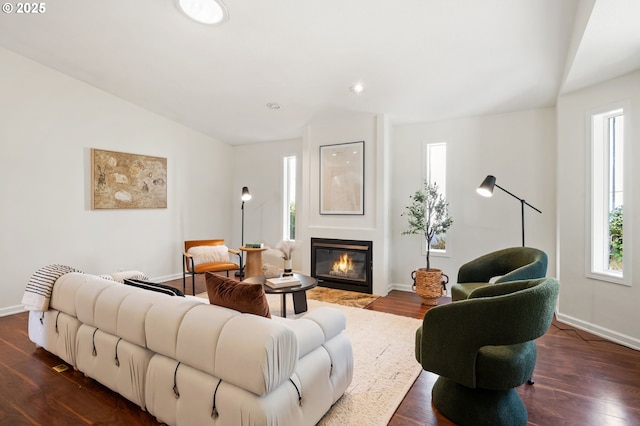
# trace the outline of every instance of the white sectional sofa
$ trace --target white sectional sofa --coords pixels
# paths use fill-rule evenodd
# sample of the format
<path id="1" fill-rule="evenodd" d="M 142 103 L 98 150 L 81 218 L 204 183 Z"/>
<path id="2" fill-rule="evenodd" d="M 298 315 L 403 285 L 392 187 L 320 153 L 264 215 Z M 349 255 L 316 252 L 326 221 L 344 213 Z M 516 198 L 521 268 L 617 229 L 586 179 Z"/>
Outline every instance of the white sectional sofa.
<path id="1" fill-rule="evenodd" d="M 62 276 L 55 283 L 47 312 L 31 311 L 29 319 L 29 337 L 35 343 L 149 412 L 162 422 L 173 425 L 315 425 L 345 391 L 352 379 L 353 360 L 351 344 L 344 332 L 345 318 L 340 311 L 329 308 L 316 309 L 299 319 L 266 318 L 211 305 L 193 297 L 174 297 L 125 285 L 97 276 L 73 272 Z"/>

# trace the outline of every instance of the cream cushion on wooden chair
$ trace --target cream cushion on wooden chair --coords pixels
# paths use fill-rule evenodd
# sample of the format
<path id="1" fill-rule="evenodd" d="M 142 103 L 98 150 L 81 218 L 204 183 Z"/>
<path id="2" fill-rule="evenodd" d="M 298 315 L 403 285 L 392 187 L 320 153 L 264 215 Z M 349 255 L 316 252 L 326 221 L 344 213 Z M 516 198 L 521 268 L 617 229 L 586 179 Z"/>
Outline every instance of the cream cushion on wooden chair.
<path id="1" fill-rule="evenodd" d="M 225 239 L 213 239 L 211 240 L 189 240 L 184 242 L 183 263 L 183 292 L 186 292 L 186 275 L 192 275 L 192 295 L 195 295 L 195 274 L 202 274 L 208 272 L 226 272 L 229 276 L 229 271 L 242 269 L 242 261 L 239 250 L 229 249 L 225 244 Z M 230 258 L 230 253 L 238 257 L 238 263 L 232 262 Z"/>
<path id="2" fill-rule="evenodd" d="M 187 250 L 187 253 L 193 256 L 194 265 L 197 266 L 208 263 L 225 262 L 230 262 L 229 251 L 228 247 L 225 245 L 219 245 L 215 246 L 198 246 L 192 247 Z"/>

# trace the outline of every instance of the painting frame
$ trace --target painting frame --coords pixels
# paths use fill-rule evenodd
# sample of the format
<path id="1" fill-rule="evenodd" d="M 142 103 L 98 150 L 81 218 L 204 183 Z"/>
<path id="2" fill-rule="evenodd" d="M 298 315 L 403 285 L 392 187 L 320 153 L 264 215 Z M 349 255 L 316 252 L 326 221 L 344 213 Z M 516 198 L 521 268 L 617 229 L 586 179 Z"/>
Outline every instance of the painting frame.
<path id="1" fill-rule="evenodd" d="M 319 160 L 320 178 L 320 215 L 364 215 L 364 195 L 365 141 L 352 142 L 320 146 Z"/>
<path id="2" fill-rule="evenodd" d="M 91 210 L 118 209 L 154 209 L 167 208 L 167 158 L 128 153 L 91 148 Z"/>

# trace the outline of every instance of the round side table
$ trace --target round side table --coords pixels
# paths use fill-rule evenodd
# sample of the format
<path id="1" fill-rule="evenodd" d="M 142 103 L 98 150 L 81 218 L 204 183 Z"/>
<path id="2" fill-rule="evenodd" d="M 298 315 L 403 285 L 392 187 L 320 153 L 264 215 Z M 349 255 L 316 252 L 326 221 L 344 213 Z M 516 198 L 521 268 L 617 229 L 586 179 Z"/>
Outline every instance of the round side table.
<path id="1" fill-rule="evenodd" d="M 246 252 L 246 258 L 244 268 L 244 279 L 251 277 L 263 275 L 263 265 L 262 252 L 268 249 L 267 247 L 259 248 L 252 248 L 241 246 L 239 250 Z"/>

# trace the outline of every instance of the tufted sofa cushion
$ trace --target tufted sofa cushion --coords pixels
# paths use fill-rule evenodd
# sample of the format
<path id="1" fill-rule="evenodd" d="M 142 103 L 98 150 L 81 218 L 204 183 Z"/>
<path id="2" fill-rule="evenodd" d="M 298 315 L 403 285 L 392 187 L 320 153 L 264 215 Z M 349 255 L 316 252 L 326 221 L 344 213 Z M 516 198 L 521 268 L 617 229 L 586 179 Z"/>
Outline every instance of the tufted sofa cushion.
<path id="1" fill-rule="evenodd" d="M 75 312 L 80 322 L 148 349 L 191 366 L 258 395 L 264 395 L 277 387 L 291 376 L 296 368 L 299 351 L 296 335 L 291 328 L 265 318 L 203 303 L 189 298 L 173 297 L 128 286 L 88 274 L 68 274 L 59 288 L 57 283 L 53 293 L 62 292 L 66 297 L 51 297 L 54 304 L 58 302 Z M 69 304 L 67 298 L 73 299 L 75 303 Z"/>

